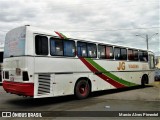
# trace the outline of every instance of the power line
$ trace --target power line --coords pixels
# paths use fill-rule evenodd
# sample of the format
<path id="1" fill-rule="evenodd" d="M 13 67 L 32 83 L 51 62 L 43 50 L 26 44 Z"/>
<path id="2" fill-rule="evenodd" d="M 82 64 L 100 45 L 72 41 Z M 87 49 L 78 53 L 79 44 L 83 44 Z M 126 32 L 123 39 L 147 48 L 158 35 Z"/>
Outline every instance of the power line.
<path id="1" fill-rule="evenodd" d="M 99 29 L 95 30 L 97 29 L 93 30 L 85 30 L 79 31 L 73 30 L 69 31 L 65 30 L 60 30 L 58 31 L 65 32 L 96 32 L 101 31 L 99 32 L 104 31 L 121 31 L 130 30 L 143 29 L 156 29 L 160 28 L 160 27 L 151 27 L 147 28 L 131 28 L 125 29 L 121 28 L 117 29 L 109 29 L 111 30 L 107 29 L 101 29 L 97 30 Z"/>

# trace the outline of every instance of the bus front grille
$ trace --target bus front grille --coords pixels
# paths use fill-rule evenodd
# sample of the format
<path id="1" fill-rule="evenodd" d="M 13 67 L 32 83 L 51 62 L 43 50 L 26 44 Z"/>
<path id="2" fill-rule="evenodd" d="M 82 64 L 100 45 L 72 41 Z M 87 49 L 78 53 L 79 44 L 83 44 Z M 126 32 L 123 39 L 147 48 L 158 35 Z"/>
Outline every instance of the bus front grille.
<path id="1" fill-rule="evenodd" d="M 38 77 L 38 83 L 39 81 L 38 88 L 38 95 L 43 95 L 50 94 L 50 89 L 51 91 L 50 86 L 51 78 L 50 74 L 39 74 Z"/>

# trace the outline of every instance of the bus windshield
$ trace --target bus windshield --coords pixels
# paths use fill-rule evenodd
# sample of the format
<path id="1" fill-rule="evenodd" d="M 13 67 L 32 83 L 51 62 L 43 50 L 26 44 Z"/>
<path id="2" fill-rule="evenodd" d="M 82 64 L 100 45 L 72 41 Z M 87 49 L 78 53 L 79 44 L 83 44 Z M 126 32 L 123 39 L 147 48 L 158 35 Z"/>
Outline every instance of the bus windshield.
<path id="1" fill-rule="evenodd" d="M 25 31 L 26 28 L 24 27 L 20 27 L 15 29 L 14 29 L 8 32 L 5 39 L 4 54 L 4 58 L 6 58 L 16 56 L 20 56 L 25 55 L 25 37 L 26 31 L 25 33 L 26 29 Z"/>

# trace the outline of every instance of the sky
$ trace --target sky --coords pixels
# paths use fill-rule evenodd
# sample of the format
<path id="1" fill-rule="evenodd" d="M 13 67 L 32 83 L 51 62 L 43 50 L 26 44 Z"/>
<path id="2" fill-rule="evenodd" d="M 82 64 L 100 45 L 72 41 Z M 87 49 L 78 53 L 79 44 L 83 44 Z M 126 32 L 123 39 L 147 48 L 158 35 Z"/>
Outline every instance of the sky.
<path id="1" fill-rule="evenodd" d="M 0 46 L 3 46 L 5 38 L 6 33 L 13 28 L 25 25 L 29 25 L 61 32 L 69 38 L 70 38 L 101 41 L 112 44 L 120 45 L 142 49 L 147 49 L 146 44 L 146 35 L 148 35 L 149 46 L 149 50 L 154 51 L 155 55 L 160 56 L 160 17 L 160 0 L 0 0 Z"/>

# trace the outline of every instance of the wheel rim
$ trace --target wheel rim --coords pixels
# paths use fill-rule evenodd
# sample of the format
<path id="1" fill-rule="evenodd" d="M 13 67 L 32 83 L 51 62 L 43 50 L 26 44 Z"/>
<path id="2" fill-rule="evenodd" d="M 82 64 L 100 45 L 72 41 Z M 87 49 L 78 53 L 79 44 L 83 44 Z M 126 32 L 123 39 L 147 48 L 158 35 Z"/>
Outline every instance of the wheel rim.
<path id="1" fill-rule="evenodd" d="M 81 84 L 79 87 L 79 93 L 83 96 L 85 96 L 88 92 L 88 86 L 85 82 L 85 84 Z"/>

